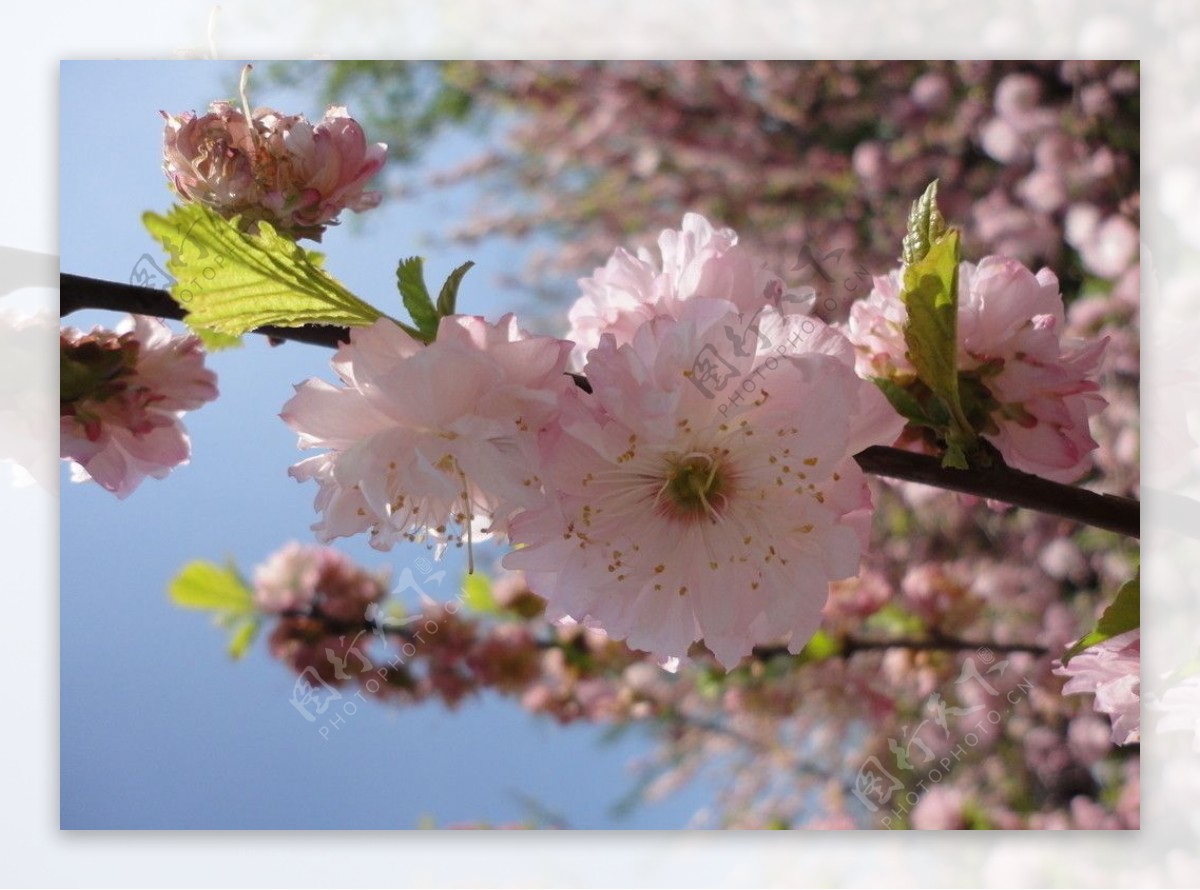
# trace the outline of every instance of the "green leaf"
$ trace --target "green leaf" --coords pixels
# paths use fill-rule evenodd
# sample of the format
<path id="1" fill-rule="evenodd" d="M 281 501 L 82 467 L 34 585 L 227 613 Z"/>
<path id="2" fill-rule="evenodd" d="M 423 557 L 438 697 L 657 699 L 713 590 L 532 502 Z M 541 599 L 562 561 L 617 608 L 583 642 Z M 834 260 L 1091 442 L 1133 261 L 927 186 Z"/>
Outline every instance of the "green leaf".
<path id="1" fill-rule="evenodd" d="M 187 323 L 194 328 L 235 336 L 265 325 L 297 327 L 307 324 L 366 326 L 384 316 L 378 310 L 354 296 L 322 268 L 323 257 L 278 234 L 267 222 L 258 222 L 258 234 L 250 236 L 203 205 L 174 206 L 164 217 L 148 211 L 142 218 L 147 229 L 169 254 L 167 269 L 177 280 L 170 291 L 175 301 L 188 310 Z"/>
<path id="2" fill-rule="evenodd" d="M 960 235 L 956 229 L 948 229 L 936 205 L 936 180 L 913 207 L 903 247 L 905 260 L 901 296 L 907 311 L 904 333 L 908 356 L 921 380 L 946 409 L 951 423 L 942 432 L 947 444 L 942 466 L 966 469 L 967 457 L 976 450 L 976 433 L 967 418 L 961 402 L 957 364 L 958 271 L 960 255 Z"/>
<path id="3" fill-rule="evenodd" d="M 802 658 L 807 661 L 822 661 L 839 654 L 842 648 L 840 642 L 822 630 L 818 630 L 810 639 L 801 652 Z"/>
<path id="4" fill-rule="evenodd" d="M 888 602 L 882 608 L 867 618 L 864 626 L 868 630 L 878 631 L 895 636 L 917 635 L 925 632 L 926 628 L 925 622 L 919 617 L 893 602 Z"/>
<path id="5" fill-rule="evenodd" d="M 397 281 L 403 302 L 423 340 L 429 343 L 436 335 L 438 324 L 438 311 L 433 302 L 424 280 L 423 257 L 411 257 L 400 262 L 397 269 Z"/>
<path id="6" fill-rule="evenodd" d="M 902 242 L 902 259 L 905 266 L 916 263 L 925 258 L 933 244 L 945 235 L 948 228 L 936 204 L 938 181 L 933 180 L 919 199 L 913 203 L 909 215 L 906 234 Z"/>
<path id="7" fill-rule="evenodd" d="M 918 377 L 937 395 L 950 396 L 957 402 L 957 285 L 959 235 L 954 230 L 929 249 L 924 259 L 904 268 L 902 296 L 908 315 L 904 330 L 906 345 Z"/>
<path id="8" fill-rule="evenodd" d="M 970 467 L 966 454 L 961 444 L 952 440 L 947 443 L 947 447 L 942 459 L 941 464 L 943 468 L 951 468 L 965 470 L 969 469 Z"/>
<path id="9" fill-rule="evenodd" d="M 1134 578 L 1127 582 L 1119 589 L 1113 602 L 1105 609 L 1094 630 L 1084 636 L 1067 650 L 1062 657 L 1062 662 L 1065 666 L 1072 657 L 1089 648 L 1121 634 L 1140 628 L 1140 567 Z"/>
<path id="10" fill-rule="evenodd" d="M 233 567 L 223 567 L 207 561 L 193 561 L 185 566 L 169 585 L 169 597 L 174 604 L 181 607 L 223 613 L 229 615 L 242 615 L 251 614 L 256 610 L 252 593 Z"/>
<path id="11" fill-rule="evenodd" d="M 252 644 L 257 635 L 260 625 L 258 618 L 246 618 L 239 622 L 231 635 L 228 647 L 229 655 L 236 660 L 242 658 Z"/>
<path id="12" fill-rule="evenodd" d="M 195 332 L 202 342 L 207 351 L 214 352 L 230 348 L 236 348 L 243 345 L 242 336 L 227 334 L 207 328 L 194 328 Z"/>
<path id="13" fill-rule="evenodd" d="M 465 604 L 474 612 L 484 614 L 495 614 L 502 611 L 492 592 L 490 578 L 478 572 L 466 575 L 463 583 L 464 599 Z"/>
<path id="14" fill-rule="evenodd" d="M 878 387 L 898 413 L 912 423 L 921 426 L 935 426 L 934 422 L 926 413 L 925 409 L 910 391 L 889 378 L 873 377 L 869 379 Z"/>
<path id="15" fill-rule="evenodd" d="M 475 265 L 473 261 L 468 261 L 457 268 L 449 275 L 440 292 L 437 302 L 437 312 L 439 316 L 443 317 L 455 314 L 458 289 L 465 274 Z"/>
<path id="16" fill-rule="evenodd" d="M 697 692 L 705 699 L 714 699 L 722 693 L 726 684 L 726 673 L 714 668 L 706 667 L 697 671 L 694 677 L 693 682 Z"/>

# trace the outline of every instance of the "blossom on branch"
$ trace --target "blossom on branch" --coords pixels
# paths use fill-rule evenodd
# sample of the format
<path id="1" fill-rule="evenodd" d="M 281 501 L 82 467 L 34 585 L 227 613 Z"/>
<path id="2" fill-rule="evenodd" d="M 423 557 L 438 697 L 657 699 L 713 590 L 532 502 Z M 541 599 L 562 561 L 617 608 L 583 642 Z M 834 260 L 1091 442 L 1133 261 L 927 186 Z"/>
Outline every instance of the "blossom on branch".
<path id="1" fill-rule="evenodd" d="M 546 492 L 540 504 L 514 519 L 509 536 L 522 547 L 504 558 L 505 567 L 524 571 L 531 589 L 548 600 L 548 613 L 600 626 L 611 636 L 663 658 L 683 656 L 700 639 L 723 665 L 731 666 L 758 644 L 788 639 L 793 652 L 802 648 L 819 624 L 830 581 L 855 576 L 870 527 L 871 500 L 864 476 L 851 456 L 869 445 L 893 440 L 903 424 L 876 388 L 854 374 L 852 347 L 841 335 L 814 319 L 761 306 L 752 317 L 728 301 L 694 297 L 679 307 L 677 318 L 662 314 L 640 326 L 629 344 L 606 332 L 584 368 L 594 393 L 569 393 L 558 425 L 541 437 Z"/>
<path id="2" fill-rule="evenodd" d="M 73 481 L 92 480 L 124 499 L 148 476 L 163 479 L 175 466 L 188 462 L 191 446 L 181 416 L 218 397 L 215 374 L 204 366 L 205 354 L 200 341 L 195 335 L 173 336 L 168 326 L 158 319 L 135 315 L 127 318 L 112 332 L 97 327 L 87 334 L 71 327 L 60 330 L 61 387 L 60 404 L 60 450 L 62 458 L 73 462 Z"/>
<path id="3" fill-rule="evenodd" d="M 383 598 L 387 594 L 386 573 L 371 573 L 361 568 L 346 556 L 328 547 L 304 546 L 292 541 L 278 550 L 256 569 L 254 576 L 254 595 L 256 607 L 266 613 L 313 612 L 334 620 L 350 624 L 364 621 L 369 606 Z"/>
<path id="4" fill-rule="evenodd" d="M 1106 403 L 1095 380 L 1108 338 L 1086 343 L 1063 340 L 1064 308 L 1057 278 L 1048 268 L 1035 274 L 1013 258 L 985 257 L 978 265 L 963 261 L 959 266 L 958 347 L 959 386 L 967 411 L 982 436 L 995 446 L 1009 466 L 1058 482 L 1075 482 L 1091 466 L 1091 453 L 1096 447 L 1088 422 Z M 856 346 L 858 373 L 868 377 L 883 377 L 907 387 L 916 381 L 916 371 L 908 356 L 903 330 L 908 315 L 901 298 L 900 274 L 896 272 L 875 279 L 871 296 L 853 305 L 846 333 Z"/>
<path id="5" fill-rule="evenodd" d="M 569 310 L 570 331 L 566 337 L 576 343 L 576 361 L 582 365 L 588 351 L 597 346 L 603 333 L 613 335 L 618 346 L 631 341 L 639 326 L 659 315 L 677 316 L 688 299 L 696 297 L 722 298 L 751 313 L 769 301 L 778 305 L 783 294 L 782 283 L 738 244 L 738 235 L 728 228 L 716 228 L 700 214 L 686 213 L 679 230 L 663 230 L 658 240 L 661 264 L 644 248 L 635 255 L 619 247 L 591 277 L 578 281 L 583 294 Z"/>
<path id="6" fill-rule="evenodd" d="M 297 480 L 316 479 L 321 487 L 315 503 L 323 518 L 313 527 L 322 541 L 369 531 L 371 545 L 386 551 L 398 540 L 428 540 L 441 549 L 504 531 L 513 512 L 534 502 L 541 488 L 537 433 L 556 417 L 562 395 L 573 386 L 564 369 L 570 344 L 550 337 L 532 337 L 519 330 L 511 314 L 494 325 L 472 315 L 442 318 L 435 341 L 425 346 L 387 318 L 351 332 L 350 341 L 339 349 L 331 364 L 343 383 L 340 387 L 315 379 L 300 385 L 280 416 L 299 434 L 299 447 L 328 449 L 293 466 L 290 472 Z"/>
<path id="7" fill-rule="evenodd" d="M 175 116 L 162 113 L 167 122 L 164 137 L 164 171 L 180 198 L 206 205 L 227 219 L 238 215 L 250 227 L 263 219 L 282 232 L 319 241 L 326 226 L 334 224 L 343 209 L 361 212 L 379 205 L 381 193 L 365 190 L 366 183 L 385 165 L 386 144 L 368 144 L 362 127 L 340 106 L 330 107 L 322 120 L 313 126 L 303 115 L 284 115 L 266 107 L 244 112 L 227 102 L 213 102 L 207 115 L 198 116 L 190 112 Z"/>
<path id="8" fill-rule="evenodd" d="M 1112 722 L 1112 740 L 1117 746 L 1140 742 L 1140 630 L 1133 630 L 1111 638 L 1087 649 L 1072 658 L 1068 664 L 1055 667 L 1054 674 L 1069 678 L 1063 689 L 1063 694 L 1090 693 L 1095 696 L 1094 709 L 1109 716 Z"/>

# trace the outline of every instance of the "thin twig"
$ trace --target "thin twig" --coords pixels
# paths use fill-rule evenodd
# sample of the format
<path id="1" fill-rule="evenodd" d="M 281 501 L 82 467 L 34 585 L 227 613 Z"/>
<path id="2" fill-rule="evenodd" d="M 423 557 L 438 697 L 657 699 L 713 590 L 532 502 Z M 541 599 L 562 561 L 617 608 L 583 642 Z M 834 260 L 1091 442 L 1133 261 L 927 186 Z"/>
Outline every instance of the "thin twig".
<path id="1" fill-rule="evenodd" d="M 972 651 L 981 652 L 989 649 L 994 654 L 1025 653 L 1038 657 L 1046 656 L 1049 650 L 1042 645 L 1030 643 L 1001 643 L 989 641 L 974 641 L 942 636 L 918 639 L 908 638 L 863 640 L 853 637 L 847 637 L 840 640 L 835 654 L 844 657 L 849 657 L 859 652 L 882 651 L 893 649 L 907 649 L 913 651 L 946 651 L 955 652 Z M 798 657 L 782 646 L 756 647 L 753 651 L 756 658 L 763 660 L 781 656 Z"/>
<path id="2" fill-rule="evenodd" d="M 989 650 L 993 653 L 1027 653 L 1040 658 L 1050 651 L 1042 645 L 1031 643 L 1002 643 L 991 641 L 975 641 L 946 636 L 935 635 L 927 638 L 864 639 L 850 636 L 838 639 L 835 656 L 848 657 L 860 652 L 906 649 L 914 651 L 981 651 Z M 418 634 L 407 625 L 366 618 L 361 621 L 350 622 L 329 617 L 318 610 L 286 610 L 275 614 L 282 618 L 295 618 L 312 620 L 320 623 L 324 631 L 331 634 L 347 634 L 363 632 L 395 637 L 406 642 L 420 642 Z M 798 657 L 782 646 L 760 646 L 753 649 L 754 657 L 761 660 L 784 656 Z M 560 647 L 564 643 L 554 639 L 543 639 L 536 642 L 538 648 L 549 649 Z"/>

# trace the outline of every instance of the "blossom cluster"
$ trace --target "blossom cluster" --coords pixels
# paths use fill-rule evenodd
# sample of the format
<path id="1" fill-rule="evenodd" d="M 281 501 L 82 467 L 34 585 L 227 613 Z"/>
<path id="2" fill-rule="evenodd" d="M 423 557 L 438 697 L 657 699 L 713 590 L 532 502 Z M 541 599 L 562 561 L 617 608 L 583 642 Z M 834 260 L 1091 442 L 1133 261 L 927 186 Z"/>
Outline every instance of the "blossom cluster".
<path id="1" fill-rule="evenodd" d="M 509 547 L 490 622 L 427 599 L 416 612 L 387 612 L 387 575 L 366 572 L 328 548 L 288 545 L 255 573 L 254 607 L 274 620 L 269 649 L 295 673 L 334 686 L 356 681 L 382 700 L 457 703 L 488 689 L 562 722 L 655 720 L 665 741 L 650 794 L 667 793 L 716 757 L 754 764 L 721 801 L 737 827 L 786 827 L 812 811 L 812 790 L 824 791 L 827 816 L 805 827 L 853 827 L 863 815 L 846 808 L 847 788 L 883 820 L 924 828 L 1136 828 L 1138 763 L 1112 751 L 1140 740 L 1138 632 L 1105 642 L 1055 669 L 1050 658 L 1087 628 L 1097 592 L 1114 586 L 1127 562 L 1048 517 L 981 517 L 969 503 L 925 492 L 930 516 L 912 517 L 897 501 L 917 498 L 910 487 L 872 489 L 853 456 L 871 445 L 940 446 L 900 417 L 868 377 L 923 395 L 905 339 L 899 274 L 855 277 L 874 290 L 851 307 L 790 289 L 774 262 L 819 229 L 874 251 L 888 192 L 929 164 L 956 158 L 947 203 L 972 214 L 970 237 L 1006 253 L 959 266 L 958 381 L 971 424 L 1009 465 L 1058 481 L 1076 481 L 1096 462 L 1114 491 L 1136 489 L 1136 385 L 1113 388 L 1113 410 L 1098 418 L 1100 366 L 1136 378 L 1137 204 L 1125 153 L 1092 145 L 1088 127 L 1136 94 L 1136 73 L 1118 64 L 1068 63 L 1015 72 L 972 62 L 897 79 L 886 66 L 822 68 L 835 96 L 858 86 L 895 96 L 882 127 L 900 138 L 866 138 L 861 104 L 820 102 L 844 146 L 795 165 L 783 137 L 806 119 L 783 100 L 807 75 L 758 63 L 681 65 L 671 90 L 650 62 L 597 69 L 583 117 L 535 161 L 570 175 L 574 154 L 635 176 L 643 199 L 661 183 L 684 183 L 671 199 L 689 207 L 697 192 L 777 196 L 770 251 L 751 251 L 735 232 L 692 212 L 642 247 L 619 248 L 581 285 L 566 338 L 529 335 L 510 314 L 497 322 L 444 312 L 429 343 L 388 318 L 352 331 L 333 359 L 338 385 L 310 379 L 281 412 L 311 456 L 290 470 L 298 481 L 316 481 L 319 540 L 364 534 L 381 551 L 412 540 L 442 551 L 491 539 Z M 253 230 L 263 220 L 293 238 L 318 238 L 343 210 L 375 207 L 380 195 L 363 190 L 385 155 L 339 107 L 316 123 L 243 104 L 167 118 L 164 166 L 175 192 Z M 63 455 L 120 497 L 189 456 L 181 415 L 217 395 L 195 338 L 173 338 L 162 324 L 136 318 L 126 333 L 63 331 Z M 852 173 L 860 190 L 858 212 L 795 223 L 798 198 Z M 653 131 L 623 167 L 606 158 L 618 121 L 650 108 L 647 126 L 681 134 L 677 145 Z M 1024 265 L 1049 261 L 1064 239 L 1089 277 L 1082 285 Z M 875 765 L 901 785 L 922 779 L 917 806 L 878 798 Z M 779 118 L 767 127 L 749 102 L 728 104 L 747 72 Z M 715 120 L 746 149 L 736 159 L 682 119 Z M 1194 727 L 1195 683 L 1179 687 L 1167 727 Z M 520 91 L 534 87 L 511 63 L 480 63 L 477 70 Z M 573 94 L 550 66 L 534 76 L 548 104 Z M 1073 85 L 1080 126 L 1064 128 L 1054 86 Z M 1000 789 L 999 766 L 1019 776 L 1043 809 Z M 1004 182 L 977 201 L 982 163 L 1001 164 Z M 373 669 L 367 651 L 397 644 L 414 654 Z M 798 269 L 832 280 L 807 245 Z M 946 151 L 914 153 L 912 141 L 933 132 Z M 695 101 L 728 109 L 729 115 L 681 115 Z M 1061 691 L 1093 693 L 1095 710 L 1055 694 Z M 675 675 L 657 669 L 686 656 L 694 669 Z M 706 187 L 654 173 L 676 166 Z M 873 521 L 891 533 L 868 548 Z M 996 562 L 998 548 L 1028 559 Z"/>
<path id="2" fill-rule="evenodd" d="M 776 267 L 791 266 L 805 244 L 838 257 L 808 272 L 808 283 L 842 303 L 837 318 L 861 292 L 852 272 L 856 264 L 883 269 L 896 257 L 895 232 L 903 230 L 908 203 L 931 179 L 940 179 L 943 208 L 964 224 L 964 237 L 977 255 L 1008 255 L 1029 265 L 1066 269 L 1078 259 L 1088 275 L 1115 283 L 1136 272 L 1138 235 L 1138 103 L 1140 76 L 1137 63 L 1089 60 L 924 62 L 884 61 L 773 62 L 753 60 L 660 62 L 484 61 L 445 63 L 444 82 L 468 93 L 476 114 L 519 107 L 521 114 L 506 116 L 503 146 L 435 177 L 435 182 L 520 182 L 532 199 L 526 204 L 481 205 L 475 219 L 457 230 L 464 240 L 550 231 L 564 242 L 536 259 L 529 276 L 542 284 L 599 261 L 632 232 L 652 232 L 691 210 L 742 226 L 753 219 L 756 249 Z M 1064 284 L 1072 298 L 1081 282 L 1074 277 Z"/>
<path id="3" fill-rule="evenodd" d="M 352 333 L 333 361 L 341 386 L 314 380 L 301 385 L 282 413 L 305 447 L 323 450 L 292 468 L 295 478 L 319 482 L 317 532 L 323 541 L 367 531 L 373 546 L 386 550 L 399 540 L 426 541 L 440 550 L 495 536 L 514 545 L 504 565 L 523 571 L 554 617 L 590 625 L 666 661 L 683 657 L 698 643 L 729 668 L 758 646 L 785 644 L 798 653 L 816 629 L 832 582 L 857 577 L 868 539 L 873 501 L 854 454 L 896 440 L 905 424 L 878 389 L 856 373 L 852 340 L 820 320 L 726 230 L 690 213 L 680 229 L 660 234 L 660 258 L 619 250 L 581 286 L 568 340 L 524 334 L 510 315 L 496 325 L 470 316 L 445 316 L 432 343 L 423 344 L 386 318 Z M 1061 349 L 1062 304 L 1052 275 L 1035 276 L 1016 261 L 990 258 L 962 269 L 961 363 L 996 404 L 997 447 L 1019 465 L 1059 477 L 1076 472 L 1092 446 L 1086 421 L 1098 402 L 1091 374 L 1104 346 Z M 864 376 L 909 373 L 892 289 L 862 303 L 849 328 L 850 337 L 873 354 L 856 356 Z M 581 389 L 566 373 L 571 354 L 588 385 Z"/>
<path id="4" fill-rule="evenodd" d="M 132 493 L 146 476 L 163 479 L 173 468 L 188 461 L 191 445 L 181 418 L 185 412 L 197 409 L 217 396 L 216 377 L 205 365 L 205 355 L 199 339 L 193 335 L 174 336 L 163 320 L 131 315 L 113 331 L 96 328 L 87 333 L 64 327 L 60 334 L 62 389 L 60 405 L 60 455 L 71 462 L 74 481 L 93 480 L 122 499 Z"/>
<path id="5" fill-rule="evenodd" d="M 310 671 L 325 683 L 336 684 L 346 677 L 344 665 L 350 660 L 359 636 L 375 613 L 375 607 L 388 594 L 387 573 L 368 573 L 346 557 L 328 548 L 291 543 L 280 549 L 256 570 L 254 577 L 254 602 L 260 612 L 279 618 L 269 637 L 268 645 L 272 655 L 299 673 Z"/>
<path id="6" fill-rule="evenodd" d="M 896 437 L 904 423 L 874 386 L 855 375 L 853 350 L 845 337 L 812 316 L 780 312 L 781 289 L 740 246 L 734 233 L 689 215 L 681 229 L 662 233 L 662 265 L 619 252 L 592 278 L 574 310 L 578 341 L 527 336 L 509 316 L 496 326 L 474 317 L 444 317 L 434 341 L 424 346 L 387 319 L 353 333 L 333 361 L 343 386 L 306 382 L 282 412 L 304 446 L 327 449 L 293 468 L 293 476 L 318 480 L 321 539 L 369 531 L 373 546 L 385 549 L 401 539 L 461 545 L 484 535 L 505 535 L 515 547 L 505 564 L 524 570 L 555 616 L 590 624 L 664 659 L 680 658 L 700 641 L 728 667 L 759 645 L 786 640 L 798 652 L 815 628 L 831 581 L 855 576 L 869 531 L 871 498 L 854 453 Z M 574 346 L 595 339 L 582 368 L 589 392 L 571 384 L 565 365 Z M 618 289 L 613 272 L 621 267 L 629 276 Z"/>
<path id="7" fill-rule="evenodd" d="M 385 165 L 386 144 L 368 144 L 362 126 L 341 106 L 330 107 L 321 121 L 313 125 L 302 115 L 286 115 L 269 108 L 239 110 L 231 102 L 214 102 L 204 116 L 189 112 L 176 116 L 163 113 L 166 122 L 163 158 L 165 175 L 181 198 L 208 206 L 227 219 L 237 216 L 251 229 L 261 220 L 290 235 L 318 240 L 344 209 L 360 212 L 379 205 L 381 193 L 365 190 L 368 181 Z"/>
<path id="8" fill-rule="evenodd" d="M 939 571 L 932 562 L 919 562 L 897 588 L 876 569 L 835 585 L 822 617 L 830 651 L 794 656 L 778 650 L 723 673 L 706 659 L 674 674 L 660 670 L 643 655 L 595 628 L 549 620 L 545 604 L 520 573 L 502 573 L 492 585 L 493 602 L 486 612 L 475 611 L 463 601 L 422 601 L 414 611 L 378 599 L 354 624 L 309 607 L 302 624 L 292 611 L 281 613 L 271 635 L 272 653 L 302 677 L 337 688 L 353 685 L 365 697 L 397 706 L 436 702 L 453 709 L 485 694 L 507 697 L 529 712 L 567 725 L 581 721 L 616 726 L 639 722 L 656 729 L 661 749 L 641 766 L 648 797 L 670 794 L 715 761 L 731 762 L 738 778 L 722 791 L 714 813 L 724 827 L 856 828 L 879 823 L 916 828 L 1109 829 L 1138 827 L 1138 760 L 1121 757 L 1106 719 L 1072 697 L 1055 695 L 1049 654 L 1077 627 L 1054 608 L 1055 589 L 1044 569 L 992 563 L 973 575 L 964 558 Z M 378 580 L 329 550 L 289 546 L 270 558 L 255 578 L 277 592 L 281 583 L 303 603 L 320 600 L 314 564 L 338 564 L 345 579 L 356 575 L 367 590 Z M 956 653 L 896 639 L 888 620 L 947 641 L 981 635 L 995 623 L 1029 641 L 1011 651 L 976 650 Z M 869 787 L 859 799 L 842 789 L 882 769 L 916 793 L 915 805 L 901 793 L 884 799 Z M 814 800 L 821 800 L 824 818 L 811 823 Z M 1173 707 L 1169 719 L 1188 719 L 1184 709 Z M 946 535 L 962 540 L 961 522 Z M 270 613 L 278 602 L 272 594 L 264 608 Z"/>
<path id="9" fill-rule="evenodd" d="M 1096 443 L 1089 433 L 1089 421 L 1105 404 L 1096 379 L 1108 339 L 1062 340 L 1066 315 L 1056 276 L 1047 268 L 1035 274 L 1015 259 L 989 256 L 977 264 L 962 262 L 958 270 L 958 383 L 970 413 L 980 415 L 979 432 L 999 450 L 1007 465 L 1056 481 L 1075 482 L 1090 466 Z M 847 331 L 856 348 L 859 373 L 865 376 L 885 378 L 904 386 L 915 384 L 916 373 L 908 353 L 903 330 L 908 315 L 901 299 L 901 272 L 875 278 L 872 294 L 852 306 Z"/>
<path id="10" fill-rule="evenodd" d="M 872 295 L 844 329 L 824 324 L 733 233 L 693 214 L 658 237 L 659 253 L 618 251 L 580 287 L 567 340 L 525 336 L 510 318 L 496 328 L 477 318 L 447 317 L 431 345 L 421 345 L 386 320 L 353 334 L 334 362 L 342 387 L 310 381 L 283 412 L 305 445 L 327 449 L 296 468 L 297 477 L 319 479 L 322 539 L 368 530 L 381 549 L 400 537 L 461 544 L 469 529 L 514 545 L 502 564 L 521 573 L 497 584 L 536 604 L 525 620 L 486 625 L 429 602 L 420 614 L 439 629 L 435 641 L 417 648 L 395 681 L 366 692 L 405 703 L 436 698 L 451 707 L 487 689 L 519 698 L 523 708 L 564 722 L 658 720 L 668 727 L 655 793 L 666 793 L 737 737 L 754 763 L 769 749 L 789 776 L 811 770 L 808 760 L 779 741 L 782 726 L 796 738 L 823 739 L 833 763 L 864 721 L 874 729 L 857 750 L 899 771 L 889 740 L 901 742 L 901 765 L 926 750 L 935 764 L 965 738 L 972 755 L 913 811 L 883 816 L 916 827 L 1137 827 L 1136 760 L 1117 775 L 1106 765 L 1113 747 L 1135 737 L 1110 735 L 1101 718 L 1043 690 L 1054 685 L 1049 657 L 1087 630 L 1087 618 L 1058 603 L 1060 583 L 1116 587 L 1120 568 L 1064 540 L 1047 517 L 983 528 L 969 505 L 950 499 L 933 526 L 913 537 L 893 536 L 868 551 L 865 536 L 880 497 L 893 517 L 909 512 L 885 488 L 873 497 L 852 457 L 862 447 L 895 441 L 905 423 L 864 376 L 910 376 L 896 291 Z M 1094 378 L 1104 342 L 1083 349 L 1063 337 L 1071 328 L 1055 278 L 993 256 L 961 269 L 960 367 L 993 402 L 995 446 L 1016 465 L 1060 478 L 1078 474 L 1092 447 L 1088 423 L 1100 403 Z M 1029 640 L 993 672 L 976 655 L 953 658 L 872 643 L 871 629 L 920 626 L 934 639 L 986 638 L 997 615 L 1008 615 L 1005 633 Z M 743 828 L 771 812 L 788 825 L 803 803 L 771 797 L 772 772 L 755 769 L 721 807 Z M 1063 809 L 1031 813 L 987 789 L 989 756 L 1014 749 L 1024 778 Z M 984 565 L 974 548 L 1003 541 L 1033 549 L 1033 566 Z M 492 447 L 522 463 L 520 493 L 496 489 Z M 483 365 L 489 386 L 450 397 L 439 377 Z M 518 391 L 512 366 L 488 364 L 487 351 L 525 342 L 528 356 Z M 474 472 L 458 472 L 466 460 L 462 411 L 481 427 Z M 814 662 L 805 645 L 819 627 L 836 654 Z M 692 669 L 673 678 L 649 662 L 691 656 Z M 1096 803 L 1100 787 L 1126 788 L 1115 813 Z M 389 444 L 419 441 L 420 461 L 407 466 Z M 1021 460 L 1023 437 L 1049 436 L 1055 449 L 1024 448 L 1036 464 Z M 399 368 L 419 357 L 445 370 L 407 374 Z M 1066 717 L 1052 730 L 1042 722 L 1047 708 Z M 839 771 L 832 768 L 813 779 L 835 788 Z M 863 331 L 876 338 L 867 365 Z M 571 366 L 587 387 L 564 382 Z"/>

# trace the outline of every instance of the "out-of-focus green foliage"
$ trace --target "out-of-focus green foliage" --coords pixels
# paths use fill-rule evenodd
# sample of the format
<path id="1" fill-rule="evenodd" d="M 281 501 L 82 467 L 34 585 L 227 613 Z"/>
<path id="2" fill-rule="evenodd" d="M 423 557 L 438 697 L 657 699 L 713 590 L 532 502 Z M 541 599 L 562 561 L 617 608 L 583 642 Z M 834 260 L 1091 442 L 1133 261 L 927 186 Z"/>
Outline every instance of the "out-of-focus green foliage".
<path id="1" fill-rule="evenodd" d="M 459 85 L 458 63 L 434 61 L 291 61 L 273 63 L 266 69 L 267 78 L 287 87 L 317 88 L 324 103 L 349 106 L 356 119 L 363 122 L 371 139 L 387 142 L 389 161 L 410 161 L 416 159 L 431 139 L 451 125 L 482 123 L 484 115 L 468 86 Z"/>

